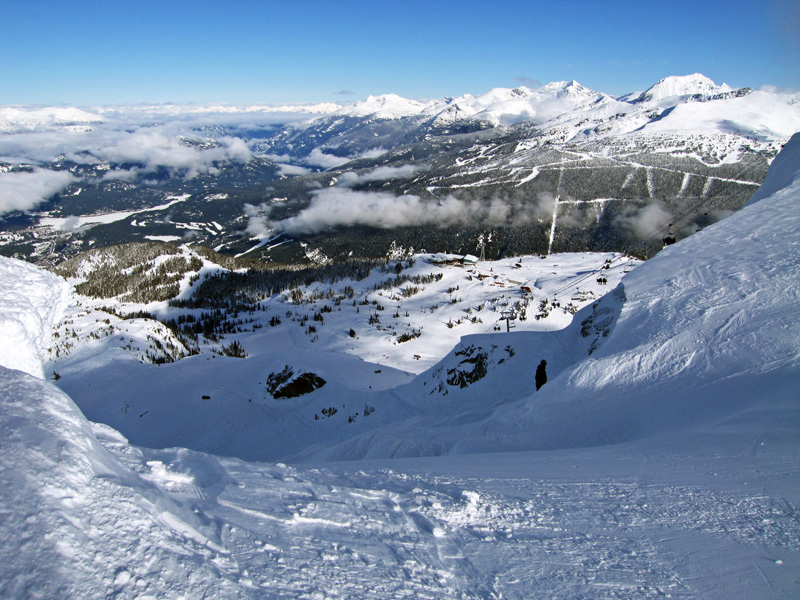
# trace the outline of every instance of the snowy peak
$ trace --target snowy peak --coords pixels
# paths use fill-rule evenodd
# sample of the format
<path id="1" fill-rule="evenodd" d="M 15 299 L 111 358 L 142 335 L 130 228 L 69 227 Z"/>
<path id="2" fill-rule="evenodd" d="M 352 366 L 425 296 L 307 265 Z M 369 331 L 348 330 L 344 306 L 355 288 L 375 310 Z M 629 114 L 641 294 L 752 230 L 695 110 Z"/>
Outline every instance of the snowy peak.
<path id="1" fill-rule="evenodd" d="M 567 98 L 584 100 L 588 100 L 598 95 L 602 95 L 582 85 L 574 80 L 566 81 L 552 82 L 540 88 L 540 91 L 548 93 L 555 93 L 556 97 L 563 98 Z"/>
<path id="2" fill-rule="evenodd" d="M 342 109 L 341 114 L 348 116 L 362 117 L 373 116 L 377 118 L 392 119 L 400 118 L 417 115 L 425 106 L 424 104 L 416 101 L 403 98 L 395 94 L 385 94 L 377 96 L 369 95 L 365 101 L 358 102 L 351 106 Z"/>
<path id="3" fill-rule="evenodd" d="M 726 84 L 718 85 L 707 77 L 698 73 L 682 76 L 672 76 L 662 79 L 638 97 L 634 102 L 659 102 L 665 99 L 696 95 L 709 96 L 733 91 L 731 87 Z"/>

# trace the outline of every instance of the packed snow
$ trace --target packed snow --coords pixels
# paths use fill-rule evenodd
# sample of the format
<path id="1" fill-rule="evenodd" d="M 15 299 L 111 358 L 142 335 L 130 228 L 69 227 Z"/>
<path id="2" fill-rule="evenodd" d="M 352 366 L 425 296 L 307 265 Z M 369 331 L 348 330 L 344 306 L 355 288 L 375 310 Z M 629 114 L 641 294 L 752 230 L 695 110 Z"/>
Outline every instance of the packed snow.
<path id="1" fill-rule="evenodd" d="M 798 308 L 800 167 L 796 135 L 776 160 L 770 192 L 730 217 L 674 245 L 631 272 L 611 273 L 606 296 L 582 300 L 573 320 L 555 310 L 507 334 L 497 322 L 469 323 L 471 335 L 437 345 L 427 331 L 411 341 L 430 346 L 428 361 L 412 371 L 401 354 L 382 353 L 388 334 L 368 325 L 355 336 L 374 337 L 370 344 L 311 337 L 298 325 L 283 334 L 299 343 L 269 351 L 280 330 L 236 334 L 250 352 L 244 360 L 202 353 L 167 366 L 144 364 L 82 329 L 99 326 L 84 305 L 85 324 L 64 313 L 65 283 L 24 264 L 3 260 L 3 313 L 17 324 L 3 328 L 3 346 L 31 358 L 45 351 L 62 312 L 79 341 L 65 357 L 47 363 L 45 373 L 60 368 L 63 389 L 17 369 L 13 351 L 0 354 L 1 597 L 378 598 L 794 598 L 800 596 L 800 413 L 797 393 L 800 371 Z M 305 396 L 280 401 L 265 394 L 265 378 L 284 364 L 322 374 L 329 383 Z M 460 298 L 475 306 L 487 299 L 491 263 L 477 263 L 472 281 L 465 266 L 442 267 L 460 288 L 439 299 L 440 310 L 462 310 Z M 226 439 L 234 459 L 186 449 L 197 440 L 165 437 L 204 420 L 203 402 L 229 409 L 206 422 L 207 438 Z M 567 284 L 602 256 L 587 256 L 528 281 L 533 295 L 579 294 Z M 294 417 L 294 447 L 284 446 L 285 462 L 247 462 L 242 449 L 265 447 L 272 453 Z M 110 426 L 85 420 L 92 409 L 117 421 L 131 439 L 157 429 L 165 436 L 160 448 L 135 446 Z M 549 382 L 535 392 L 533 370 L 546 357 Z M 332 416 L 314 420 L 314 412 L 333 399 L 345 405 Z M 245 410 L 265 425 L 256 432 L 242 427 Z M 212 391 L 203 377 L 208 369 L 220 378 Z M 248 387 L 254 364 L 261 373 L 260 385 Z M 508 281 L 514 265 L 496 265 Z M 126 416 L 117 396 L 124 393 L 130 405 Z M 395 308 L 387 291 L 385 313 Z"/>

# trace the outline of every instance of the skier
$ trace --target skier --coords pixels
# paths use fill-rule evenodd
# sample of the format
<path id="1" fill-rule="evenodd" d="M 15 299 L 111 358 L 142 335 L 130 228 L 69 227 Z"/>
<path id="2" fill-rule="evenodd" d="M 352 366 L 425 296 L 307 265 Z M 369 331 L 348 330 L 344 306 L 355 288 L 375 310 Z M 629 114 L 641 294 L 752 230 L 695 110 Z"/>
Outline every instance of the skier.
<path id="1" fill-rule="evenodd" d="M 543 359 L 538 366 L 535 375 L 535 382 L 537 391 L 547 382 L 546 367 L 547 362 Z"/>

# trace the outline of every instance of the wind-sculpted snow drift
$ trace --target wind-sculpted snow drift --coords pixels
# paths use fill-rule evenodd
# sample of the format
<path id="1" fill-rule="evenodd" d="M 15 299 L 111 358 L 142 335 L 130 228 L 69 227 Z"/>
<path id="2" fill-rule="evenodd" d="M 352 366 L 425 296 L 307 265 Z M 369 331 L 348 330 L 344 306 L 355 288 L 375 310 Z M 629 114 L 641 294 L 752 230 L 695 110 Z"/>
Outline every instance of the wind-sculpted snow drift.
<path id="1" fill-rule="evenodd" d="M 65 281 L 43 270 L 23 262 L 0 258 L 0 308 L 0 340 L 0 365 L 12 369 L 17 369 L 41 378 L 43 376 L 40 353 L 49 345 L 53 327 L 60 318 L 69 298 L 69 289 Z"/>
<path id="2" fill-rule="evenodd" d="M 172 597 L 176 595 L 228 597 L 245 597 L 241 589 L 233 585 L 229 561 L 219 543 L 219 532 L 122 464 L 97 441 L 96 432 L 115 442 L 126 440 L 108 427 L 90 424 L 68 396 L 52 384 L 42 380 L 41 355 L 69 297 L 66 281 L 25 263 L 4 258 L 0 260 L 3 288 L 0 292 L 2 350 L 0 354 L 0 548 L 0 598 L 97 598 L 120 594 L 131 597 Z"/>

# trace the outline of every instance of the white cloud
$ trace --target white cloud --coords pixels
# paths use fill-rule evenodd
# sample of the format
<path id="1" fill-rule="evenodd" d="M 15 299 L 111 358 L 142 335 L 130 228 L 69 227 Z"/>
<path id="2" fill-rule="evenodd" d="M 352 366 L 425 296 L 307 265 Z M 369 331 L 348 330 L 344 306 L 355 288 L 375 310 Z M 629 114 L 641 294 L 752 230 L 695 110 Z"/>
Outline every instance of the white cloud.
<path id="1" fill-rule="evenodd" d="M 344 172 L 338 179 L 338 185 L 353 186 L 375 181 L 386 181 L 400 179 L 408 179 L 412 178 L 418 173 L 424 169 L 422 166 L 408 164 L 397 167 L 390 167 L 386 166 L 378 167 L 365 173 L 357 174 L 351 171 Z"/>
<path id="2" fill-rule="evenodd" d="M 107 170 L 102 179 L 130 180 L 165 167 L 177 175 L 189 178 L 206 173 L 215 174 L 220 166 L 232 163 L 247 163 L 253 156 L 246 142 L 234 136 L 205 135 L 209 128 L 251 129 L 266 128 L 311 119 L 315 107 L 299 107 L 297 112 L 279 112 L 271 107 L 203 106 L 158 105 L 96 108 L 89 110 L 66 107 L 0 107 L 0 160 L 14 164 L 27 164 L 46 168 L 65 159 L 84 164 L 126 163 L 136 165 L 122 170 Z M 23 186 L 17 193 L 5 187 L 6 197 L 28 197 L 31 177 L 11 179 Z M 30 205 L 30 201 L 4 200 L 3 206 Z M 63 174 L 53 178 L 40 180 L 52 182 Z M 322 159 L 336 158 L 321 154 Z"/>
<path id="3" fill-rule="evenodd" d="M 646 239 L 670 222 L 672 215 L 660 200 L 653 200 L 642 208 L 626 207 L 614 220 L 615 226 L 625 229 L 640 239 Z"/>
<path id="4" fill-rule="evenodd" d="M 356 158 L 363 159 L 376 158 L 386 153 L 388 151 L 382 147 L 376 147 L 367 150 L 359 154 Z"/>
<path id="5" fill-rule="evenodd" d="M 10 172 L 0 173 L 0 215 L 17 210 L 27 210 L 31 209 L 54 194 L 61 191 L 76 179 L 68 172 L 39 169 L 35 169 L 31 172 Z"/>
<path id="6" fill-rule="evenodd" d="M 711 223 L 717 222 L 733 214 L 736 211 L 724 209 L 714 209 L 707 214 Z"/>
<path id="7" fill-rule="evenodd" d="M 249 218 L 246 233 L 252 237 L 257 238 L 262 238 L 267 237 L 272 233 L 273 229 L 268 217 L 271 209 L 270 205 L 263 203 L 257 206 L 249 204 L 244 204 L 244 209 L 245 215 Z"/>
<path id="8" fill-rule="evenodd" d="M 303 161 L 306 165 L 321 167 L 325 169 L 334 168 L 342 165 L 350 161 L 350 158 L 345 158 L 327 154 L 317 147 L 312 150 L 308 157 L 306 157 Z"/>
<path id="9" fill-rule="evenodd" d="M 410 226 L 426 226 L 516 227 L 548 222 L 552 219 L 555 200 L 553 194 L 541 193 L 534 200 L 523 202 L 494 198 L 486 200 L 463 200 L 451 195 L 441 199 L 424 199 L 414 194 L 396 195 L 388 192 L 358 191 L 342 185 L 313 190 L 310 204 L 296 215 L 280 220 L 270 220 L 271 205 L 266 203 L 257 206 L 245 205 L 245 214 L 249 218 L 246 232 L 253 237 L 262 238 L 279 234 L 315 234 L 331 228 L 362 225 L 380 228 L 390 228 Z M 589 219 L 596 219 L 596 209 L 592 208 L 585 214 L 559 216 L 559 223 L 564 226 L 581 226 Z"/>
<path id="10" fill-rule="evenodd" d="M 81 225 L 81 221 L 80 217 L 74 216 L 70 216 L 63 220 L 60 224 L 56 226 L 56 229 L 60 231 L 70 232 L 75 231 L 79 229 Z"/>
<path id="11" fill-rule="evenodd" d="M 287 176 L 296 176 L 308 174 L 310 171 L 310 169 L 301 166 L 283 163 L 276 163 L 279 168 L 279 174 Z"/>
<path id="12" fill-rule="evenodd" d="M 486 201 L 466 201 L 449 196 L 441 200 L 424 200 L 418 196 L 410 194 L 398 196 L 390 193 L 353 191 L 345 187 L 330 187 L 313 192 L 312 201 L 308 207 L 296 215 L 279 221 L 270 221 L 268 207 L 264 206 L 249 208 L 250 224 L 247 231 L 258 238 L 268 231 L 301 234 L 309 234 L 340 226 L 364 225 L 382 228 L 391 228 L 407 226 L 429 226 L 478 225 L 491 227 L 508 224 L 514 209 L 507 202 L 497 199 Z"/>

